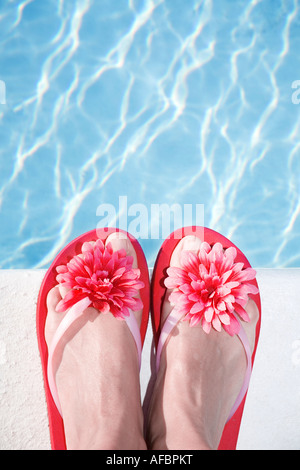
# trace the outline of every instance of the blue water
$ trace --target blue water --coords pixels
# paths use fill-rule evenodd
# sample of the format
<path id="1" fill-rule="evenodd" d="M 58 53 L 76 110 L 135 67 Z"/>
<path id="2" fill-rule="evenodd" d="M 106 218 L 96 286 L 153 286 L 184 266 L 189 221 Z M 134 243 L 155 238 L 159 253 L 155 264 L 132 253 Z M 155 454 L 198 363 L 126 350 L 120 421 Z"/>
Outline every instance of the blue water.
<path id="1" fill-rule="evenodd" d="M 0 79 L 6 88 L 5 104 L 0 104 L 0 268 L 46 268 L 59 250 L 70 240 L 98 225 L 97 207 L 107 202 L 118 208 L 119 196 L 127 196 L 128 205 L 143 204 L 150 210 L 151 204 L 204 204 L 204 224 L 228 236 L 241 248 L 255 267 L 300 267 L 300 105 L 293 101 L 293 82 L 300 79 L 300 6 L 298 0 L 2 0 L 0 8 Z M 162 240 L 140 239 L 151 266 Z"/>

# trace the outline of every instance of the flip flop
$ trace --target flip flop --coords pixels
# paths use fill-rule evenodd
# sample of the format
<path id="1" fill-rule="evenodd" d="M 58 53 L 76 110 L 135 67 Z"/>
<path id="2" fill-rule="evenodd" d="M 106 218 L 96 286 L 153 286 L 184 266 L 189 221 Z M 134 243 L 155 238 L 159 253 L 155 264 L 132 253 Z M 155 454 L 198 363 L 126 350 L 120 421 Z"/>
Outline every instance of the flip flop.
<path id="1" fill-rule="evenodd" d="M 63 420 L 52 367 L 53 354 L 58 343 L 67 329 L 83 312 L 90 305 L 105 313 L 110 310 L 114 316 L 124 318 L 134 338 L 140 360 L 148 323 L 150 296 L 150 286 L 147 262 L 142 249 L 137 240 L 131 235 L 119 229 L 113 228 L 104 228 L 90 231 L 80 236 L 67 245 L 57 256 L 46 273 L 40 288 L 37 304 L 37 314 L 36 319 L 38 344 L 41 358 L 49 422 L 51 445 L 53 450 L 66 449 L 66 444 Z M 76 283 L 78 279 L 78 270 L 81 270 L 78 282 L 85 282 L 87 277 L 90 286 L 92 272 L 104 266 L 109 272 L 109 280 L 113 280 L 119 288 L 110 291 L 115 293 L 112 301 L 103 299 L 103 295 L 96 297 L 97 291 L 80 290 L 77 285 L 75 289 L 71 289 L 57 307 L 57 311 L 69 310 L 60 324 L 53 338 L 49 351 L 46 343 L 44 334 L 47 311 L 46 299 L 50 290 L 59 283 L 65 283 L 65 287 L 71 287 L 72 281 L 74 286 L 75 273 L 72 279 L 72 272 L 76 271 Z M 136 252 L 140 274 L 132 268 L 132 258 L 126 255 L 125 250 L 120 250 L 113 255 L 112 249 L 104 248 L 104 244 L 108 236 L 115 232 L 123 232 L 129 238 Z M 141 302 L 143 310 L 140 330 L 132 311 L 141 308 Z M 90 243 L 82 244 L 95 241 L 98 248 L 96 255 Z M 78 255 L 84 251 L 85 262 L 81 264 Z M 118 295 L 122 289 L 126 299 L 121 301 Z M 135 298 L 138 288 L 141 300 Z M 108 282 L 105 278 L 102 283 Z"/>
<path id="2" fill-rule="evenodd" d="M 232 335 L 237 333 L 240 340 L 245 350 L 248 364 L 243 386 L 232 409 L 224 429 L 219 445 L 218 450 L 235 450 L 236 446 L 245 402 L 258 342 L 261 322 L 261 304 L 258 286 L 255 277 L 255 271 L 251 269 L 250 263 L 242 252 L 229 240 L 220 234 L 208 228 L 192 226 L 177 230 L 170 235 L 163 243 L 157 257 L 152 276 L 151 291 L 151 315 L 154 340 L 156 351 L 156 363 L 155 368 L 157 373 L 159 367 L 161 352 L 169 336 L 176 324 L 186 316 L 185 320 L 189 320 L 191 325 L 195 323 L 200 323 L 207 334 L 212 326 L 218 329 L 224 328 Z M 206 312 L 206 319 L 204 314 L 203 305 L 199 304 L 195 305 L 197 294 L 191 303 L 186 303 L 187 295 L 190 295 L 188 284 L 199 279 L 199 269 L 193 279 L 193 268 L 191 259 L 186 258 L 185 266 L 190 266 L 190 269 L 186 269 L 186 274 L 182 277 L 182 270 L 176 272 L 176 268 L 169 270 L 171 256 L 175 248 L 181 239 L 188 235 L 197 236 L 207 244 L 203 248 L 208 254 L 214 245 L 214 251 L 222 254 L 213 256 L 220 256 L 218 263 L 219 270 L 226 271 L 223 262 L 227 263 L 227 270 L 235 266 L 233 274 L 228 273 L 224 283 L 229 282 L 228 289 L 223 291 L 224 296 L 231 289 L 231 294 L 237 292 L 233 310 L 231 303 L 219 305 L 221 310 L 227 306 L 226 312 L 219 311 L 226 314 L 217 316 L 211 309 Z M 250 348 L 246 334 L 239 320 L 239 316 L 246 318 L 247 314 L 242 307 L 246 304 L 240 299 L 246 295 L 254 300 L 259 312 L 259 319 L 256 326 L 256 335 L 254 351 L 251 356 Z M 166 284 L 170 288 L 175 288 L 177 297 L 182 300 L 180 308 L 174 308 L 162 326 L 161 319 L 162 307 L 167 289 Z M 246 279 L 240 292 L 237 284 L 239 279 Z M 223 254 L 228 249 L 227 258 Z M 151 380 L 153 388 L 154 381 L 152 376 Z M 186 287 L 180 288 L 187 282 Z M 196 290 L 198 285 L 194 284 Z M 150 405 L 147 403 L 146 408 Z"/>

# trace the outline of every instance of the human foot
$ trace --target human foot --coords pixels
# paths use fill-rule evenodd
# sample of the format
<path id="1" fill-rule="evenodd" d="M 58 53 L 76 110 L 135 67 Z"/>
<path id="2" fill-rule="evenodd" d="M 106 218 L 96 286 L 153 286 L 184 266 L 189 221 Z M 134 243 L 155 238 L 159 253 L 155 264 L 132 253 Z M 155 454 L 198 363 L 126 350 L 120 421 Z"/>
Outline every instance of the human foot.
<path id="1" fill-rule="evenodd" d="M 148 430 L 147 439 L 150 449 L 217 449 L 227 419 L 243 384 L 247 364 L 245 352 L 238 336 L 231 336 L 223 329 L 219 332 L 212 328 L 206 335 L 200 323 L 191 328 L 187 321 L 180 321 L 172 331 L 162 352 L 156 383 L 154 388 L 148 416 Z M 187 236 L 179 242 L 172 255 L 170 265 L 176 267 L 181 267 L 180 255 L 182 251 L 198 252 L 202 240 L 193 236 Z M 249 300 L 245 308 L 250 320 L 248 323 L 242 322 L 252 351 L 255 343 L 255 328 L 258 318 L 258 310 L 254 301 Z M 168 290 L 165 296 L 162 312 L 162 324 L 169 315 L 173 308 L 169 300 L 172 290 Z"/>
<path id="2" fill-rule="evenodd" d="M 142 436 L 142 414 L 140 398 L 138 355 L 136 345 L 126 323 L 115 318 L 112 313 L 100 314 L 98 310 L 89 306 L 64 334 L 53 357 L 54 361 L 55 379 L 63 417 L 67 448 L 72 449 L 145 449 L 145 443 Z M 48 313 L 45 328 L 45 338 L 49 347 L 58 328 L 66 314 L 56 311 L 58 303 L 67 296 L 68 289 L 59 284 L 50 291 L 47 298 Z M 137 268 L 137 259 L 135 251 L 130 241 L 122 235 L 114 233 L 107 238 L 106 247 L 110 242 L 114 252 L 125 248 L 127 255 L 133 256 L 133 268 Z M 139 326 L 143 310 L 134 311 Z"/>

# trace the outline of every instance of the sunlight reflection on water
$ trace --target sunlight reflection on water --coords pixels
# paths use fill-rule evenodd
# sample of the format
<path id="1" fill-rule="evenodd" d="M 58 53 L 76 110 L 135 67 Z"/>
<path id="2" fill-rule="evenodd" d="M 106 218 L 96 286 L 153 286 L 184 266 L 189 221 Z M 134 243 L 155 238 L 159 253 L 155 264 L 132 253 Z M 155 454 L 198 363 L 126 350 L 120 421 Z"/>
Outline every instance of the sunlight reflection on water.
<path id="1" fill-rule="evenodd" d="M 81 233 L 97 226 L 96 209 L 102 203 L 118 204 L 119 195 L 127 195 L 129 204 L 142 203 L 149 208 L 151 204 L 204 204 L 205 224 L 231 238 L 247 255 L 254 267 L 300 266 L 300 185 L 299 106 L 292 103 L 292 84 L 299 69 L 299 5 L 297 0 L 274 1 L 168 0 L 137 0 L 113 2 L 105 0 L 49 1 L 26 0 L 6 3 L 0 10 L 0 79 L 6 84 L 6 104 L 0 104 L 0 138 L 1 268 L 46 267 L 57 252 L 70 240 Z M 141 240 L 151 266 L 162 240 Z"/>

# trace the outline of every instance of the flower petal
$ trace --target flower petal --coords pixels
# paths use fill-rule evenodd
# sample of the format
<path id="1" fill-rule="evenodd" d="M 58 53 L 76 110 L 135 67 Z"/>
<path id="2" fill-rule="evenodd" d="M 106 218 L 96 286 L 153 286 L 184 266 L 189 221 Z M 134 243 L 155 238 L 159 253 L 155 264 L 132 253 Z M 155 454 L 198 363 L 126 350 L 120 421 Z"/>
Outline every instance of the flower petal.
<path id="1" fill-rule="evenodd" d="M 223 324 L 223 328 L 228 332 L 230 336 L 233 336 L 239 333 L 240 329 L 240 324 L 236 318 L 232 315 L 230 318 L 230 323 L 229 325 Z"/>
<path id="2" fill-rule="evenodd" d="M 190 251 L 181 251 L 180 262 L 183 269 L 184 270 L 190 273 L 197 275 L 198 273 L 199 263 L 199 259 L 194 252 Z"/>
<path id="3" fill-rule="evenodd" d="M 116 318 L 124 318 L 129 312 L 128 308 L 135 310 L 143 308 L 142 300 L 137 296 L 140 289 L 144 287 L 144 283 L 139 280 L 140 276 L 140 270 L 136 268 L 132 269 L 133 257 L 128 255 L 124 249 L 113 252 L 111 244 L 104 246 L 102 240 L 98 239 L 94 244 L 87 242 L 83 243 L 81 249 L 82 255 L 76 255 L 65 265 L 57 266 L 57 282 L 62 285 L 71 289 L 63 299 L 57 304 L 57 311 L 62 312 L 69 308 L 84 297 L 88 297 L 95 308 L 101 313 L 108 313 L 110 310 Z"/>
<path id="4" fill-rule="evenodd" d="M 250 322 L 250 319 L 248 314 L 244 308 L 240 305 L 237 303 L 235 303 L 234 306 L 234 308 L 237 314 L 246 322 Z"/>
<path id="5" fill-rule="evenodd" d="M 222 326 L 221 322 L 219 318 L 219 316 L 215 316 L 212 321 L 212 325 L 213 327 L 216 331 L 221 332 L 222 328 Z"/>
<path id="6" fill-rule="evenodd" d="M 204 241 L 196 255 L 194 251 L 182 251 L 180 257 L 182 268 L 174 267 L 168 267 L 167 272 L 168 276 L 165 280 L 165 286 L 173 291 L 169 297 L 169 300 L 176 311 L 183 313 L 192 327 L 201 322 L 203 330 L 207 333 L 213 328 L 219 332 L 223 328 L 231 335 L 238 334 L 241 325 L 234 314 L 234 310 L 246 322 L 249 317 L 244 308 L 248 300 L 248 294 L 258 294 L 258 289 L 253 281 L 256 275 L 255 269 L 249 268 L 244 269 L 244 262 L 233 263 L 237 255 L 237 250 L 233 245 L 224 250 L 221 243 L 216 243 L 211 246 Z"/>
<path id="7" fill-rule="evenodd" d="M 206 309 L 204 313 L 204 317 L 206 321 L 206 322 L 210 323 L 212 320 L 214 313 L 214 309 L 211 307 L 210 307 Z"/>
<path id="8" fill-rule="evenodd" d="M 190 308 L 190 313 L 193 314 L 197 313 L 202 311 L 204 307 L 203 302 L 199 301 L 200 302 L 195 303 L 191 309 Z"/>
<path id="9" fill-rule="evenodd" d="M 203 317 L 202 323 L 202 327 L 205 333 L 209 334 L 211 329 L 211 323 L 206 322 L 206 321 Z"/>

